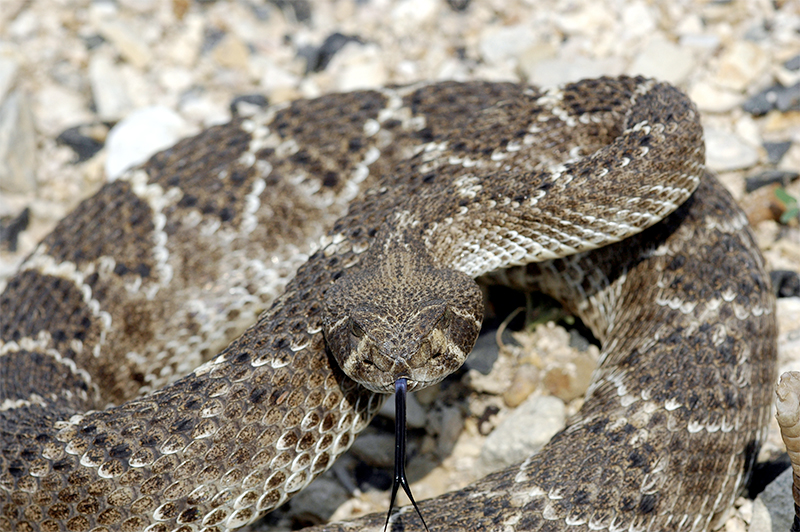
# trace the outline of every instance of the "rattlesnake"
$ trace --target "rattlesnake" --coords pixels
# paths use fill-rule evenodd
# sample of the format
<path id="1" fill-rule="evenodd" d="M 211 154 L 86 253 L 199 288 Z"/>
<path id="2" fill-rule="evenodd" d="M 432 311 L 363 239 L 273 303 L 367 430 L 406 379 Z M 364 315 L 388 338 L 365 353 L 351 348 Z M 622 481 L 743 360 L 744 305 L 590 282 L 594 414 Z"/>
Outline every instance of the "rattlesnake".
<path id="1" fill-rule="evenodd" d="M 375 261 L 415 264 L 414 253 L 428 254 L 420 268 L 394 268 L 366 293 L 378 311 L 409 311 L 401 316 L 370 315 L 374 323 L 410 318 L 420 280 L 390 273 L 439 269 L 551 293 L 582 319 L 604 346 L 582 411 L 540 453 L 463 490 L 420 504 L 431 530 L 702 530 L 729 505 L 742 487 L 765 433 L 775 361 L 774 307 L 762 259 L 743 216 L 729 195 L 704 169 L 702 132 L 694 105 L 669 85 L 639 78 L 589 80 L 547 90 L 507 83 L 439 83 L 333 95 L 281 105 L 207 130 L 159 154 L 82 203 L 27 258 L 0 297 L 0 485 L 2 530 L 220 531 L 241 526 L 287 500 L 333 463 L 382 404 L 381 397 L 345 376 L 326 349 L 325 335 L 335 336 L 337 307 L 347 311 L 354 271 L 366 280 Z M 434 328 L 470 345 L 478 327 L 448 327 L 458 310 Z M 383 515 L 325 530 L 382 529 Z M 394 530 L 418 527 L 414 516 L 402 512 L 393 518 Z M 462 291 L 429 283 L 444 302 Z M 203 362 L 248 326 L 219 356 Z M 358 377 L 360 363 L 344 368 Z"/>

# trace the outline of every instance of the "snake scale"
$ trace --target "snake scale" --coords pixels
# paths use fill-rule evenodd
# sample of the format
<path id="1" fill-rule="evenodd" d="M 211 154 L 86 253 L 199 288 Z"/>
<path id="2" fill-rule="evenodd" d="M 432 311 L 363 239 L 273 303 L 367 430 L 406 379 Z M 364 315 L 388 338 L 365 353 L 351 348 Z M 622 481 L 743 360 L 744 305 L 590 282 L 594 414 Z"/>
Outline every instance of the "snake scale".
<path id="1" fill-rule="evenodd" d="M 762 259 L 744 217 L 728 193 L 705 171 L 702 131 L 696 109 L 677 89 L 651 80 L 626 78 L 587 80 L 547 90 L 508 83 L 446 82 L 331 95 L 274 106 L 186 139 L 104 187 L 59 223 L 7 282 L 0 305 L 0 531 L 223 531 L 245 525 L 284 502 L 332 464 L 381 406 L 382 397 L 346 376 L 334 357 L 359 379 L 386 362 L 363 363 L 329 351 L 355 345 L 334 335 L 354 296 L 375 305 L 349 334 L 379 338 L 383 327 L 402 325 L 445 347 L 436 364 L 448 367 L 478 331 L 458 297 L 475 292 L 466 276 L 548 292 L 581 318 L 602 343 L 601 359 L 581 410 L 540 453 L 468 487 L 419 504 L 431 530 L 707 530 L 732 502 L 745 482 L 766 431 L 776 356 L 774 305 Z M 322 528 L 330 531 L 383 529 L 384 514 Z M 415 515 L 402 511 L 392 517 L 391 530 L 422 529 Z M 421 286 L 447 309 L 431 313 L 416 289 Z M 379 276 L 373 269 L 382 261 L 389 264 Z"/>

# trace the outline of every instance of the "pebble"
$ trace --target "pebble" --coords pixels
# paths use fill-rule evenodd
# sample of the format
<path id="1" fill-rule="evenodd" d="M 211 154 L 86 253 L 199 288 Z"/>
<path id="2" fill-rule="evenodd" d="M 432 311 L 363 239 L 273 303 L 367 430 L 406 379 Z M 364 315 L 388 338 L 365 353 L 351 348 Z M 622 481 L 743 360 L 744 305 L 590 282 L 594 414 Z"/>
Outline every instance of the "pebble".
<path id="1" fill-rule="evenodd" d="M 386 66 L 380 59 L 380 50 L 374 45 L 362 45 L 352 42 L 345 45 L 342 49 L 333 59 L 328 70 L 334 76 L 336 90 L 344 92 L 378 88 L 386 84 L 388 77 Z"/>
<path id="2" fill-rule="evenodd" d="M 723 51 L 720 58 L 717 70 L 714 77 L 714 82 L 720 86 L 737 91 L 743 91 L 757 79 L 768 66 L 768 57 L 759 45 L 749 41 L 736 41 Z"/>
<path id="3" fill-rule="evenodd" d="M 339 32 L 334 32 L 326 38 L 320 46 L 316 47 L 309 46 L 301 47 L 298 51 L 298 55 L 306 59 L 306 72 L 319 72 L 325 69 L 335 54 L 344 47 L 347 43 L 354 42 L 358 44 L 363 44 L 363 41 L 358 37 L 354 35 L 345 35 Z"/>
<path id="4" fill-rule="evenodd" d="M 230 33 L 226 33 L 222 38 L 214 47 L 212 52 L 212 56 L 217 63 L 222 67 L 246 71 L 249 65 L 249 51 L 247 46 L 237 35 Z"/>
<path id="5" fill-rule="evenodd" d="M 781 142 L 764 142 L 762 145 L 766 152 L 769 164 L 778 165 L 783 157 L 790 148 L 792 144 L 791 140 Z"/>
<path id="6" fill-rule="evenodd" d="M 312 482 L 309 486 L 292 498 L 291 505 L 291 511 L 293 515 L 303 519 L 313 518 L 313 522 L 319 523 L 324 522 L 350 497 L 350 493 L 335 479 L 326 473 Z"/>
<path id="7" fill-rule="evenodd" d="M 542 86 L 552 86 L 587 78 L 606 76 L 618 76 L 624 71 L 624 63 L 614 58 L 602 59 L 594 59 L 584 56 L 576 56 L 568 58 L 561 57 L 540 59 L 523 55 L 520 61 L 519 70 L 530 83 Z"/>
<path id="8" fill-rule="evenodd" d="M 356 439 L 351 448 L 352 453 L 362 461 L 370 466 L 378 468 L 391 468 L 394 463 L 395 437 L 392 433 L 367 430 Z"/>
<path id="9" fill-rule="evenodd" d="M 13 91 L 0 106 L 0 189 L 6 192 L 25 193 L 34 191 L 37 186 L 36 178 L 37 156 L 36 139 L 29 99 L 22 91 Z"/>
<path id="10" fill-rule="evenodd" d="M 738 136 L 729 132 L 710 128 L 706 128 L 705 132 L 706 152 L 706 164 L 708 168 L 716 172 L 722 172 L 749 168 L 756 164 L 759 158 L 757 151 Z"/>
<path id="11" fill-rule="evenodd" d="M 789 531 L 795 514 L 792 496 L 792 469 L 788 468 L 763 490 L 756 499 L 751 522 L 751 531 Z M 766 512 L 756 506 L 763 506 Z"/>
<path id="12" fill-rule="evenodd" d="M 415 393 L 408 393 L 406 396 L 406 421 L 409 428 L 421 428 L 426 426 L 427 420 L 427 415 L 426 411 L 421 405 L 417 399 Z M 391 394 L 386 400 L 379 411 L 379 414 L 388 419 L 395 420 L 395 395 Z"/>
<path id="13" fill-rule="evenodd" d="M 796 297 L 800 297 L 800 276 L 797 272 L 790 270 L 772 270 L 770 273 L 770 277 L 775 294 L 779 298 Z"/>
<path id="14" fill-rule="evenodd" d="M 110 54 L 95 53 L 91 58 L 88 69 L 88 74 L 99 119 L 106 121 L 116 121 L 120 119 L 133 109 L 133 104 L 124 75 L 121 70 L 114 62 Z"/>
<path id="15" fill-rule="evenodd" d="M 17 216 L 11 217 L 0 216 L 0 248 L 13 253 L 17 250 L 19 234 L 28 227 L 30 219 L 30 209 L 26 207 Z"/>
<path id="16" fill-rule="evenodd" d="M 777 183 L 784 187 L 788 186 L 792 181 L 796 180 L 800 176 L 797 172 L 778 170 L 768 170 L 753 176 L 745 178 L 745 191 L 748 193 L 752 192 L 762 187 Z"/>
<path id="17" fill-rule="evenodd" d="M 88 160 L 103 148 L 109 130 L 105 124 L 89 124 L 69 128 L 57 136 L 56 143 L 68 146 L 75 152 L 76 156 L 75 163 L 79 163 Z"/>
<path id="18" fill-rule="evenodd" d="M 4 101 L 6 95 L 13 85 L 16 78 L 19 66 L 18 60 L 14 56 L 4 54 L 0 50 L 0 104 Z"/>
<path id="19" fill-rule="evenodd" d="M 743 97 L 739 94 L 728 90 L 718 88 L 713 84 L 707 81 L 702 81 L 693 85 L 689 92 L 690 97 L 702 112 L 717 113 L 725 113 L 740 105 Z"/>
<path id="20" fill-rule="evenodd" d="M 531 47 L 536 43 L 535 33 L 528 27 L 524 25 L 500 26 L 489 26 L 481 34 L 478 50 L 483 60 L 488 64 L 494 64 L 509 60 L 515 60 L 522 52 Z"/>
<path id="21" fill-rule="evenodd" d="M 152 155 L 161 150 L 172 145 L 180 139 L 188 134 L 187 125 L 181 116 L 166 107 L 160 106 L 138 109 L 120 122 L 109 132 L 106 145 L 107 149 L 107 155 L 105 169 L 108 179 L 113 180 L 120 176 L 124 171 L 131 167 L 144 162 Z"/>
<path id="22" fill-rule="evenodd" d="M 142 40 L 140 35 L 132 29 L 131 22 L 124 20 L 113 20 L 101 19 L 97 25 L 98 32 L 105 40 L 112 44 L 118 53 L 127 61 L 137 68 L 144 68 L 152 62 L 152 54 L 146 42 Z"/>
<path id="23" fill-rule="evenodd" d="M 627 72 L 632 75 L 638 74 L 663 80 L 678 85 L 682 84 L 695 67 L 695 58 L 693 52 L 689 49 L 680 47 L 670 41 L 660 38 L 651 40 L 636 57 Z"/>
<path id="24" fill-rule="evenodd" d="M 543 447 L 565 424 L 565 404 L 558 398 L 547 396 L 532 396 L 525 401 L 497 426 L 493 432 L 488 436 L 482 449 L 476 467 L 483 475 L 521 461 Z M 536 430 L 521 430 L 522 427 L 530 427 Z"/>

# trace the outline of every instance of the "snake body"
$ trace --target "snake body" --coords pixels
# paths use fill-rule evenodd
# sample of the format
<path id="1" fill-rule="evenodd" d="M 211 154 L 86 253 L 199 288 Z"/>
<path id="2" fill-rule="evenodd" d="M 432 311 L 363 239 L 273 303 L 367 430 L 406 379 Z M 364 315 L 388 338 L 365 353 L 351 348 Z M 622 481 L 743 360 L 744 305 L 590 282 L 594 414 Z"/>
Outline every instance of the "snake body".
<path id="1" fill-rule="evenodd" d="M 376 241 L 415 264 L 414 253 L 428 254 L 424 266 L 551 293 L 585 321 L 604 347 L 582 411 L 540 453 L 457 492 L 419 504 L 432 530 L 706 530 L 740 491 L 764 436 L 775 369 L 775 311 L 762 259 L 744 218 L 727 192 L 704 170 L 702 132 L 695 107 L 672 86 L 638 78 L 588 80 L 549 90 L 502 83 L 441 83 L 334 95 L 282 105 L 207 130 L 159 154 L 82 203 L 27 258 L 0 297 L 0 531 L 224 531 L 244 525 L 289 499 L 334 462 L 382 404 L 381 397 L 345 375 L 326 343 L 324 327 L 337 305 L 347 306 L 347 279 L 367 276 Z M 325 530 L 376 530 L 383 527 L 383 515 Z M 377 304 L 403 293 L 403 275 L 395 290 L 370 293 Z M 417 527 L 410 514 L 399 513 L 391 526 Z"/>

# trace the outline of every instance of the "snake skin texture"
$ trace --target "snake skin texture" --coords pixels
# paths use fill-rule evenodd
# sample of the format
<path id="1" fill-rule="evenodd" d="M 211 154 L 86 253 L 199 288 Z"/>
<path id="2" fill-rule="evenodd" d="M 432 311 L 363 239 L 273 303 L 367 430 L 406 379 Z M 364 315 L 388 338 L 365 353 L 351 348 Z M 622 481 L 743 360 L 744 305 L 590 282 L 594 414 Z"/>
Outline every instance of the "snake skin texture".
<path id="1" fill-rule="evenodd" d="M 603 344 L 601 359 L 582 409 L 540 453 L 457 492 L 419 503 L 431 530 L 705 530 L 731 503 L 745 482 L 766 431 L 776 359 L 774 303 L 762 259 L 743 215 L 727 192 L 706 171 L 699 114 L 685 96 L 668 85 L 638 78 L 588 80 L 548 90 L 505 83 L 442 83 L 331 95 L 282 105 L 207 130 L 159 154 L 80 204 L 27 258 L 0 297 L 0 530 L 94 532 L 219 532 L 240 527 L 288 500 L 341 456 L 379 408 L 383 398 L 347 377 L 326 347 L 323 326 L 329 289 L 365 268 L 372 244 L 402 236 L 418 244 L 393 246 L 399 254 L 424 249 L 435 267 L 551 294 L 582 319 Z M 384 514 L 353 523 L 328 525 L 324 530 L 379 530 Z M 421 529 L 416 517 L 402 510 L 392 518 L 391 530 Z"/>

